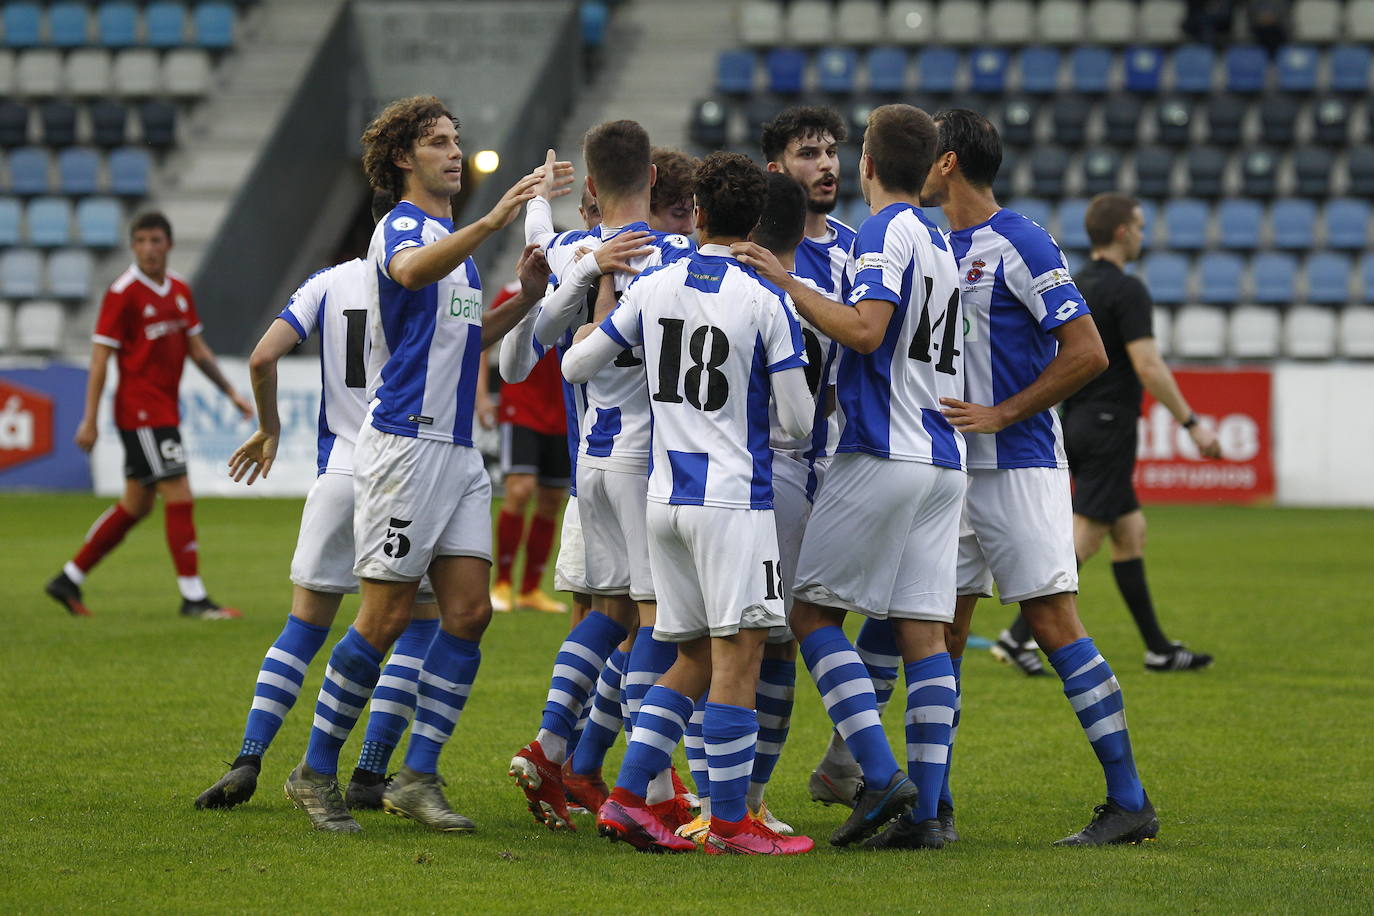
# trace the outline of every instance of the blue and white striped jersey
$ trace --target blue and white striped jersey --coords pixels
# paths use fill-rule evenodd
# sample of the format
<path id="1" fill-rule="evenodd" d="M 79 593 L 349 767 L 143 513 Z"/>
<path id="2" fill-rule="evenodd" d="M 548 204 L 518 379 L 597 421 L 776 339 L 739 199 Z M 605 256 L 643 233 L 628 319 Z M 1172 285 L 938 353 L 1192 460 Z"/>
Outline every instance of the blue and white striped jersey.
<path id="1" fill-rule="evenodd" d="M 986 405 L 995 405 L 1031 385 L 1057 353 L 1057 341 L 1051 332 L 1062 324 L 1090 314 L 1085 300 L 1073 281 L 1062 253 L 1048 232 L 1027 217 L 1003 208 L 982 224 L 949 233 L 949 237 L 961 276 L 965 323 L 966 401 Z M 1047 410 L 996 433 L 968 435 L 968 463 L 971 468 L 1067 467 L 1060 421 L 1055 410 Z"/>
<path id="2" fill-rule="evenodd" d="M 366 411 L 366 370 L 370 347 L 368 328 L 368 305 L 373 289 L 370 263 L 361 259 L 353 259 L 317 272 L 298 288 L 278 317 L 288 323 L 303 341 L 317 331 L 320 336 L 321 397 L 319 410 L 317 471 L 321 474 L 328 472 L 351 474 L 354 445 Z"/>
<path id="3" fill-rule="evenodd" d="M 827 216 L 826 221 L 830 231 L 826 239 L 804 238 L 795 252 L 795 273 L 812 281 L 822 293 L 832 298 L 840 299 L 842 279 L 857 232 L 853 228 L 833 217 Z"/>
<path id="4" fill-rule="evenodd" d="M 795 452 L 810 464 L 826 454 L 828 428 L 824 411 L 826 390 L 833 382 L 833 367 L 839 348 L 836 343 L 797 312 L 790 297 L 784 295 L 784 299 L 792 316 L 800 326 L 805 354 L 807 358 L 806 375 L 808 388 L 816 401 L 811 437 L 801 440 L 793 440 L 782 431 L 777 420 L 776 405 L 770 412 L 770 444 L 775 450 Z M 791 275 L 813 290 L 820 292 L 813 280 L 794 271 Z"/>
<path id="5" fill-rule="evenodd" d="M 618 345 L 643 351 L 653 416 L 653 456 L 647 497 L 659 503 L 768 510 L 773 504 L 769 411 L 772 373 L 806 365 L 800 328 L 780 291 L 731 258 L 728 247 L 711 245 L 639 276 L 601 327 Z"/>
<path id="6" fill-rule="evenodd" d="M 959 290 L 956 266 L 944 239 L 916 206 L 895 202 L 869 218 L 859 228 L 845 282 L 850 305 L 869 298 L 891 302 L 895 308 L 881 345 L 867 356 L 845 348 L 841 351 L 837 379 L 837 402 L 842 413 L 839 452 L 859 452 L 890 459 L 916 461 L 957 469 L 964 468 L 964 440 L 942 415 L 940 397 L 964 397 L 963 362 L 959 335 Z"/>
<path id="7" fill-rule="evenodd" d="M 452 221 L 429 216 L 410 201 L 402 201 L 375 227 L 367 258 L 375 268 L 376 297 L 370 309 L 372 348 L 368 371 L 369 416 L 374 427 L 384 432 L 471 446 L 476 387 L 480 361 L 483 306 L 481 286 L 475 262 L 470 258 L 437 282 L 416 291 L 407 290 L 389 276 L 389 263 L 400 250 L 435 243 L 452 233 Z"/>

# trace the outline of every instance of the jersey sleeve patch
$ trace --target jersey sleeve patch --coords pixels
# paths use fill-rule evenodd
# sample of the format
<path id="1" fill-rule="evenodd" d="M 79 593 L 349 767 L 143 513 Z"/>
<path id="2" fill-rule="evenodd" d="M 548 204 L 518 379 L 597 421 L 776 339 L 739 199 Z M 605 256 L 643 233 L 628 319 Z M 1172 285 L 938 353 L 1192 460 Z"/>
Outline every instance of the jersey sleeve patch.
<path id="1" fill-rule="evenodd" d="M 397 208 L 385 218 L 384 229 L 383 266 L 390 277 L 389 264 L 396 254 L 406 249 L 423 246 L 423 224 L 421 220 Z"/>
<path id="2" fill-rule="evenodd" d="M 1073 284 L 1073 280 L 1067 268 L 1057 267 L 1033 278 L 1031 282 L 1031 290 L 1033 294 L 1042 296 L 1050 290 L 1061 286 Z"/>

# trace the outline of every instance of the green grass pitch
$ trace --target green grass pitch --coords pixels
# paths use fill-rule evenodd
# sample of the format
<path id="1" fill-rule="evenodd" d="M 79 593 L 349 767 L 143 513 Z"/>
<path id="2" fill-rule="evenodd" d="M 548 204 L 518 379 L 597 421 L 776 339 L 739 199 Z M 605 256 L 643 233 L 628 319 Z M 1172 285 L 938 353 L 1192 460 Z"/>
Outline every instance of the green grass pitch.
<path id="1" fill-rule="evenodd" d="M 138 527 L 87 583 L 92 619 L 72 620 L 40 592 L 106 503 L 87 496 L 2 497 L 0 719 L 0 911 L 542 913 L 1289 912 L 1368 912 L 1374 902 L 1374 665 L 1369 619 L 1374 582 L 1374 512 L 1153 508 L 1148 569 L 1169 632 L 1219 656 L 1213 670 L 1197 674 L 1148 675 L 1141 666 L 1142 650 L 1101 556 L 1083 572 L 1082 616 L 1123 683 L 1138 764 L 1162 822 L 1160 839 L 1140 848 L 1053 850 L 1049 842 L 1084 825 L 1104 792 L 1098 767 L 1053 677 L 1032 681 L 999 666 L 983 651 L 971 652 L 964 669 L 964 717 L 953 761 L 962 842 L 939 853 L 886 854 L 833 850 L 823 843 L 844 810 L 811 804 L 804 785 L 830 726 L 803 669 L 791 737 L 768 794 L 774 811 L 822 844 L 814 854 L 781 860 L 643 856 L 597 837 L 587 817 L 576 835 L 553 835 L 534 824 L 504 770 L 512 753 L 533 736 L 565 617 L 524 612 L 497 616 L 487 634 L 477 687 L 441 764 L 455 807 L 478 822 L 475 836 L 443 836 L 384 814 L 363 813 L 358 837 L 320 836 L 282 796 L 281 782 L 303 751 L 323 665 L 318 658 L 297 706 L 267 757 L 257 796 L 232 812 L 196 812 L 191 803 L 235 755 L 256 671 L 288 608 L 288 573 L 300 502 L 201 500 L 196 507 L 203 573 L 212 595 L 245 611 L 241 622 L 182 621 L 159 514 Z M 974 631 L 990 637 L 1004 625 L 1008 612 L 985 601 Z M 356 761 L 361 725 L 343 754 L 345 768 Z M 352 617 L 357 599 L 346 600 L 339 625 Z M 885 717 L 898 739 L 901 709 Z"/>

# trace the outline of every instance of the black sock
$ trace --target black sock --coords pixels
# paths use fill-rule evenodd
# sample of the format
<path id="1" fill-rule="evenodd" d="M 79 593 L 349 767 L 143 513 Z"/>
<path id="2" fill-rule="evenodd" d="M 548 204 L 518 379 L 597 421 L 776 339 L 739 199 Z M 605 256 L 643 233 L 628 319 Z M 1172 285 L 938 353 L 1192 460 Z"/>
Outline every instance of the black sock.
<path id="1" fill-rule="evenodd" d="M 1113 562 L 1112 569 L 1119 590 L 1149 650 L 1156 653 L 1169 653 L 1173 647 L 1162 631 L 1155 613 L 1144 571 L 1143 557 L 1130 560 Z"/>
<path id="2" fill-rule="evenodd" d="M 1022 615 L 1018 614 L 1008 629 L 1013 641 L 1019 645 L 1023 645 L 1032 640 L 1032 633 L 1029 624 Z"/>

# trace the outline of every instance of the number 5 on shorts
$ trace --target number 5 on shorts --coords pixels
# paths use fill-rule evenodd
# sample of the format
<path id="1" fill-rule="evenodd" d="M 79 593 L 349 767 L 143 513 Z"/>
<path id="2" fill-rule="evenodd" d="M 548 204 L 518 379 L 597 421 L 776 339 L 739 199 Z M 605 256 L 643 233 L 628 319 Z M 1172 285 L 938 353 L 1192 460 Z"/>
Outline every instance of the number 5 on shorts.
<path id="1" fill-rule="evenodd" d="M 404 558 L 410 551 L 410 540 L 396 529 L 404 529 L 412 524 L 412 520 L 407 520 L 391 517 L 382 551 L 389 557 L 396 559 Z"/>

